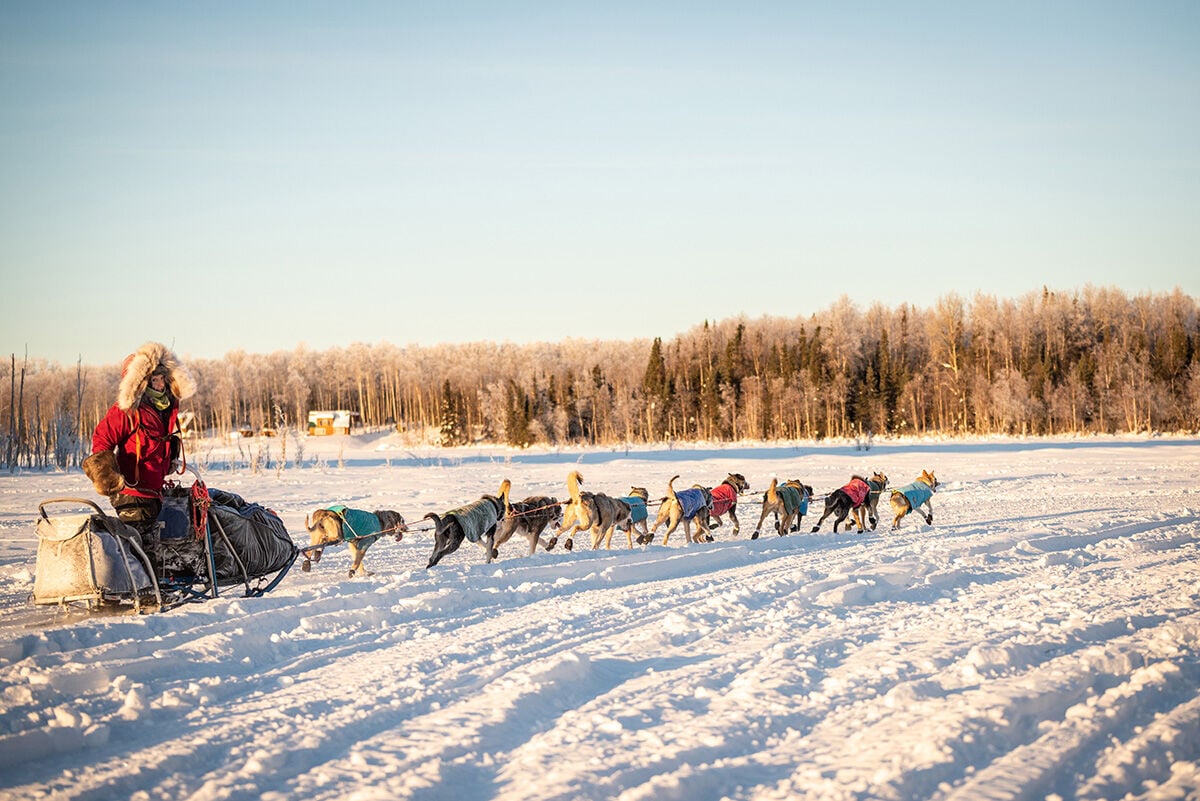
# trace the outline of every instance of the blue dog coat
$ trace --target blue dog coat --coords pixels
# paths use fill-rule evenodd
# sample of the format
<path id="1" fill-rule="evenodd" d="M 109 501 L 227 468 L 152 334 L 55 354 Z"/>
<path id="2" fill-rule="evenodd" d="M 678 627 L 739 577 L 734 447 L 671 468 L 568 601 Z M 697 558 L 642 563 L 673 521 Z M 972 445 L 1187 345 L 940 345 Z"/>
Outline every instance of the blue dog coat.
<path id="1" fill-rule="evenodd" d="M 683 519 L 690 520 L 694 518 L 696 514 L 707 507 L 707 500 L 703 491 L 696 489 L 688 489 L 676 492 L 676 497 L 681 507 Z"/>
<path id="2" fill-rule="evenodd" d="M 929 501 L 934 491 L 925 482 L 915 481 L 896 490 L 906 498 L 913 509 Z"/>
<path id="3" fill-rule="evenodd" d="M 646 521 L 648 516 L 646 500 L 635 496 L 625 496 L 617 499 L 624 502 L 630 506 L 631 510 L 631 522 L 636 523 Z"/>

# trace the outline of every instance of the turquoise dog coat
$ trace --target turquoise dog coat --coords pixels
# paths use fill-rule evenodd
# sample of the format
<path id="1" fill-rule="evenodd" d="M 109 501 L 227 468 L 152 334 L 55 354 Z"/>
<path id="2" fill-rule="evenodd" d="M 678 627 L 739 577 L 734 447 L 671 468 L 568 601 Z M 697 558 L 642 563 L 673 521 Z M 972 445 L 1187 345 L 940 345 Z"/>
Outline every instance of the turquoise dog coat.
<path id="1" fill-rule="evenodd" d="M 909 502 L 911 508 L 915 509 L 931 499 L 933 491 L 925 482 L 915 481 L 894 491 L 903 495 Z"/>
<path id="2" fill-rule="evenodd" d="M 617 499 L 629 505 L 631 509 L 631 522 L 636 523 L 646 521 L 648 516 L 646 500 L 635 496 L 625 496 Z"/>
<path id="3" fill-rule="evenodd" d="M 343 521 L 342 531 L 344 540 L 348 541 L 380 535 L 381 529 L 381 524 L 377 515 L 371 512 L 349 508 L 343 505 L 328 507 L 328 511 L 333 512 Z"/>

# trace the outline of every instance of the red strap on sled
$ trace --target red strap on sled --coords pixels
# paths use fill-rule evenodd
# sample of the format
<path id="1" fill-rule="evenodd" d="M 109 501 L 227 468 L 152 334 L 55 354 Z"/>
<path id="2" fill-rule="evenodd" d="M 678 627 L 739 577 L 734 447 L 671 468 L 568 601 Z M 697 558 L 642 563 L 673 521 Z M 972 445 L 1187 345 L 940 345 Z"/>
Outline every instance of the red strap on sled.
<path id="1" fill-rule="evenodd" d="M 203 539 L 207 530 L 207 522 L 208 510 L 212 502 L 209 493 L 205 484 L 201 479 L 197 479 L 192 485 L 191 494 L 191 509 L 192 525 L 197 539 Z"/>

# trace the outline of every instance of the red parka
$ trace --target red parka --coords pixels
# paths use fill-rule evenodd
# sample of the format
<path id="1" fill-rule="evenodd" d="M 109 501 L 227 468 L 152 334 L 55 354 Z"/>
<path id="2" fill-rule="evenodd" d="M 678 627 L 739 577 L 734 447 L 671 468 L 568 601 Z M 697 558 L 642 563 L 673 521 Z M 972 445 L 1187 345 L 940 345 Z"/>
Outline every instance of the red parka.
<path id="1" fill-rule="evenodd" d="M 172 459 L 171 441 L 177 427 L 178 404 L 173 401 L 167 409 L 161 412 L 146 400 L 142 400 L 137 406 L 125 412 L 115 403 L 94 430 L 92 453 L 115 449 L 119 468 L 128 486 L 121 493 L 159 499 Z"/>

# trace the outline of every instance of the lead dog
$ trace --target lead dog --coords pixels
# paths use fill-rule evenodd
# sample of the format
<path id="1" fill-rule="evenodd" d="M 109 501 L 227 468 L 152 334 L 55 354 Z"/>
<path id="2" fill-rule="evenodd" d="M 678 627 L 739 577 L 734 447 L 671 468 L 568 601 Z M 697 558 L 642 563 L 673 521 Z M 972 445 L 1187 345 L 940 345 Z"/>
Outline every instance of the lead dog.
<path id="1" fill-rule="evenodd" d="M 515 534 L 525 535 L 529 545 L 528 555 L 533 556 L 539 543 L 546 547 L 546 543 L 541 540 L 541 535 L 548 526 L 558 526 L 562 518 L 562 506 L 556 498 L 547 496 L 531 496 L 516 502 L 510 502 L 509 495 L 511 484 L 506 478 L 501 486 L 500 495 L 505 507 L 505 515 L 498 525 L 494 539 L 492 557 L 497 559 L 499 547 L 506 542 Z"/>
<path id="2" fill-rule="evenodd" d="M 391 534 L 398 543 L 408 530 L 403 517 L 397 512 L 389 510 L 379 510 L 372 512 L 352 509 L 340 505 L 316 510 L 311 516 L 312 522 L 306 514 L 305 525 L 310 534 L 311 544 L 301 568 L 305 573 L 311 569 L 311 563 L 320 561 L 325 546 L 346 542 L 352 557 L 352 564 L 348 574 L 352 579 L 356 574 L 371 575 L 362 565 L 366 551 L 383 536 Z"/>
<path id="3" fill-rule="evenodd" d="M 738 473 L 730 473 L 722 483 L 712 488 L 711 527 L 718 527 L 722 525 L 721 515 L 728 513 L 729 517 L 733 524 L 733 535 L 737 536 L 740 531 L 740 523 L 736 514 L 739 493 L 749 491 L 750 485 L 743 475 Z"/>
<path id="4" fill-rule="evenodd" d="M 676 492 L 672 483 L 680 477 L 676 475 L 668 483 L 668 495 L 663 499 L 658 511 L 655 523 L 649 529 L 650 542 L 660 525 L 667 524 L 663 545 L 667 544 L 671 533 L 682 523 L 684 527 L 685 540 L 690 543 L 705 541 L 711 542 L 712 538 L 706 522 L 712 505 L 712 497 L 708 490 L 702 487 L 696 487 Z M 697 524 L 697 533 L 693 535 L 691 525 L 693 521 Z"/>
<path id="5" fill-rule="evenodd" d="M 505 514 L 504 503 L 493 495 L 484 495 L 479 500 L 447 512 L 442 516 L 429 512 L 423 519 L 433 520 L 435 527 L 435 545 L 426 569 L 433 567 L 444 557 L 456 551 L 461 545 L 464 539 L 481 545 L 485 550 L 487 562 L 491 562 L 495 551 L 495 535 L 498 524 Z"/>
<path id="6" fill-rule="evenodd" d="M 932 471 L 923 470 L 920 476 L 911 483 L 892 491 L 890 498 L 890 504 L 894 513 L 893 530 L 898 528 L 902 519 L 909 513 L 915 509 L 919 511 L 921 507 L 925 507 L 929 512 L 922 514 L 927 524 L 932 525 L 932 514 L 931 499 L 933 494 L 940 485 Z"/>
<path id="7" fill-rule="evenodd" d="M 783 536 L 799 526 L 800 521 L 808 509 L 808 504 L 812 496 L 812 488 L 796 480 L 790 480 L 780 486 L 774 475 L 763 497 L 763 505 L 759 520 L 750 539 L 758 539 L 762 525 L 768 515 L 775 515 L 775 527 L 779 535 Z"/>

